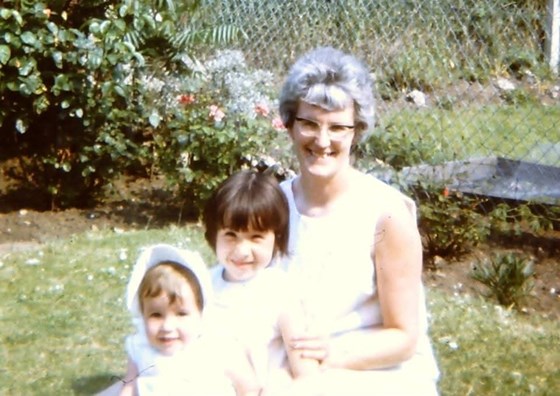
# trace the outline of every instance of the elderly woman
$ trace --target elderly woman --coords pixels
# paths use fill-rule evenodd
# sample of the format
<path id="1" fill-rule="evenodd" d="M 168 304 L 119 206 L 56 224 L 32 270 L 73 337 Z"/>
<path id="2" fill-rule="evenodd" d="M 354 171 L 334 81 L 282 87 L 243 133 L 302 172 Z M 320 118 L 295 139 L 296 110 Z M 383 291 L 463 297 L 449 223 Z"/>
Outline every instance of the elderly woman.
<path id="1" fill-rule="evenodd" d="M 290 204 L 290 225 L 289 254 L 283 264 L 303 293 L 304 306 L 308 314 L 308 335 L 292 340 L 291 347 L 300 350 L 304 356 L 317 359 L 325 371 L 319 380 L 308 386 L 307 394 L 358 395 L 437 395 L 438 369 L 427 333 L 427 316 L 422 279 L 422 248 L 416 221 L 415 203 L 397 190 L 370 176 L 360 172 L 351 165 L 351 148 L 373 127 L 374 117 L 373 84 L 367 68 L 354 57 L 329 47 L 316 49 L 304 55 L 292 66 L 282 89 L 279 106 L 282 119 L 289 132 L 299 164 L 300 174 L 282 183 L 282 187 Z"/>

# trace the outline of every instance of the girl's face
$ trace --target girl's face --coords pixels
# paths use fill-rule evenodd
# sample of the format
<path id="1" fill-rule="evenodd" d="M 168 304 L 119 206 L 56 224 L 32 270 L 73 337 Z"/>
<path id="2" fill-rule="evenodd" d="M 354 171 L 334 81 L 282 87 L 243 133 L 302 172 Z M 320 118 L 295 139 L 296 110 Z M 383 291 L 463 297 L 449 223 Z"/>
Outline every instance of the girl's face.
<path id="1" fill-rule="evenodd" d="M 169 297 L 166 293 L 162 293 L 158 296 L 145 298 L 143 304 L 143 314 L 146 333 L 149 341 L 151 345 L 165 355 L 171 355 L 185 347 L 188 343 L 199 335 L 201 330 L 202 318 L 201 312 L 198 308 L 193 290 L 186 281 L 181 294 L 182 299 L 177 299 L 170 305 Z"/>
<path id="2" fill-rule="evenodd" d="M 351 105 L 341 110 L 328 111 L 302 101 L 299 104 L 294 123 L 289 131 L 291 136 L 302 173 L 320 177 L 331 177 L 350 163 L 350 152 L 354 135 L 354 109 Z"/>
<path id="3" fill-rule="evenodd" d="M 275 247 L 275 235 L 272 230 L 264 231 L 257 231 L 250 228 L 245 231 L 241 231 L 224 228 L 218 231 L 216 242 L 216 254 L 219 261 L 225 268 L 224 278 L 228 281 L 234 282 L 245 281 L 254 277 L 258 271 L 268 266 L 273 258 Z"/>

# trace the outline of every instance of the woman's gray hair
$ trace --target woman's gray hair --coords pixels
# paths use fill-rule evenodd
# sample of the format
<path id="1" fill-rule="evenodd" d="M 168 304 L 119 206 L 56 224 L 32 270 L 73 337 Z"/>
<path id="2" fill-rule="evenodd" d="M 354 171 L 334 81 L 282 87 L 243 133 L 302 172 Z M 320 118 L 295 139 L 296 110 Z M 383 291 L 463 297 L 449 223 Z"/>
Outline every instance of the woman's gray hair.
<path id="1" fill-rule="evenodd" d="M 366 136 L 373 129 L 375 113 L 375 105 L 373 81 L 366 66 L 354 56 L 330 47 L 320 47 L 309 52 L 300 57 L 291 67 L 282 89 L 279 102 L 279 112 L 285 127 L 292 128 L 300 100 L 310 104 L 318 106 L 328 111 L 343 109 L 351 103 L 354 103 L 356 141 Z"/>

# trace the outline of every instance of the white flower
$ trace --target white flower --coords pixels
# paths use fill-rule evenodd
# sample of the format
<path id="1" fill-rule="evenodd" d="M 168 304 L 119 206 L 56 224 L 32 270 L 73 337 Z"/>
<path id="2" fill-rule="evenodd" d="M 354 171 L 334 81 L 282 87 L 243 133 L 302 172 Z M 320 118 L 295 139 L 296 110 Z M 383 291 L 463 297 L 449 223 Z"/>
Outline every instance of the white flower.
<path id="1" fill-rule="evenodd" d="M 439 341 L 444 344 L 447 344 L 449 348 L 453 350 L 457 350 L 459 347 L 458 343 L 455 341 L 449 336 L 445 336 L 441 338 L 440 337 Z"/>
<path id="2" fill-rule="evenodd" d="M 49 289 L 50 292 L 62 292 L 64 289 L 64 285 L 61 284 L 58 284 L 51 286 Z"/>
<path id="3" fill-rule="evenodd" d="M 119 259 L 120 261 L 124 261 L 126 260 L 128 256 L 127 257 L 127 253 L 126 249 L 121 249 L 119 253 Z"/>
<path id="4" fill-rule="evenodd" d="M 40 260 L 36 258 L 32 258 L 25 261 L 27 262 L 24 262 L 28 265 L 36 265 L 40 264 Z"/>

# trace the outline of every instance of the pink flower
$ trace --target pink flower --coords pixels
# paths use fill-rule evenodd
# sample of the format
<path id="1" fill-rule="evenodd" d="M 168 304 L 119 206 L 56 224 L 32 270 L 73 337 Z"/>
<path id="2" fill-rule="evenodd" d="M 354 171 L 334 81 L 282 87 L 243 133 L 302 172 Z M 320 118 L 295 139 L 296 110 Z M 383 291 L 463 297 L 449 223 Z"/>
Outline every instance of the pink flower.
<path id="1" fill-rule="evenodd" d="M 268 115 L 270 111 L 267 105 L 262 103 L 260 103 L 256 105 L 254 110 L 256 114 L 261 115 L 265 117 L 268 116 Z"/>
<path id="2" fill-rule="evenodd" d="M 191 94 L 182 94 L 181 96 L 180 94 L 177 100 L 182 105 L 188 105 L 193 103 L 194 101 L 195 103 L 195 96 Z"/>
<path id="3" fill-rule="evenodd" d="M 449 188 L 446 186 L 445 186 L 442 192 L 442 195 L 447 198 L 449 195 Z"/>
<path id="4" fill-rule="evenodd" d="M 280 117 L 275 117 L 272 121 L 272 125 L 274 129 L 278 131 L 285 130 L 286 128 L 283 123 Z"/>
<path id="5" fill-rule="evenodd" d="M 216 105 L 212 105 L 209 107 L 210 111 L 209 116 L 214 119 L 215 122 L 219 122 L 225 117 L 225 113 L 217 106 Z"/>

